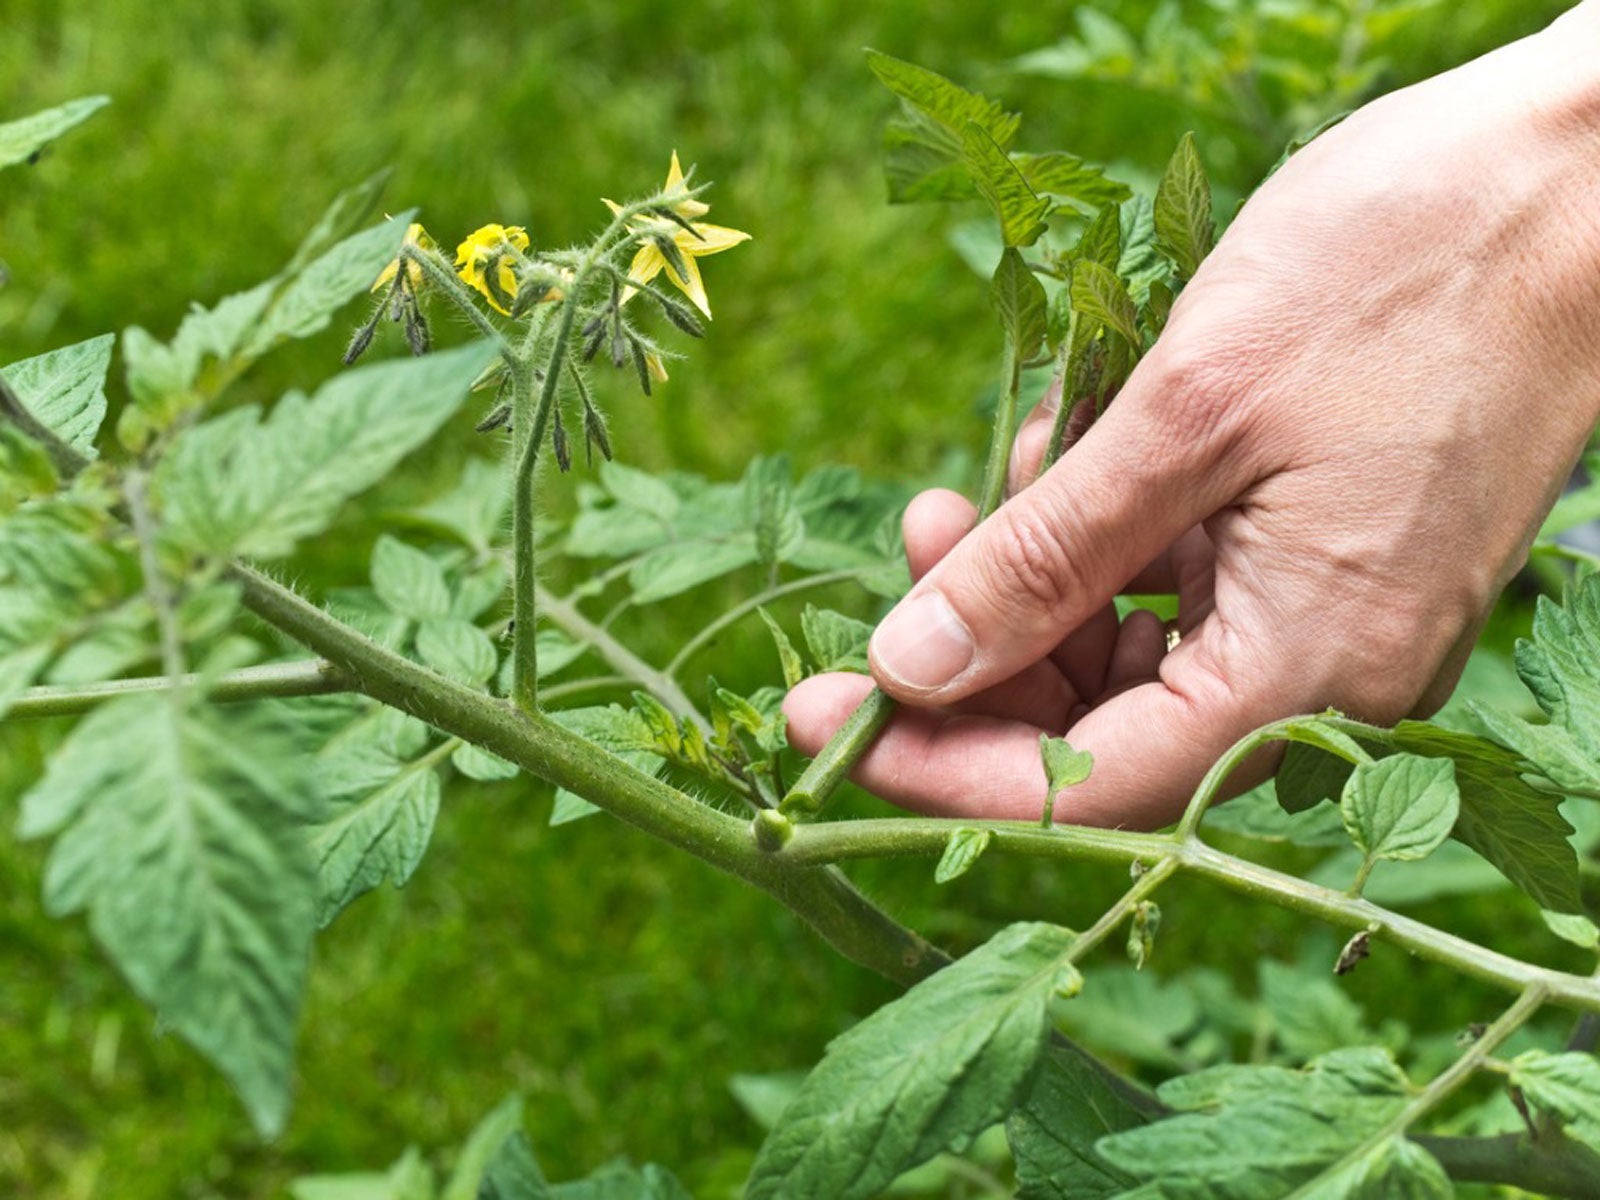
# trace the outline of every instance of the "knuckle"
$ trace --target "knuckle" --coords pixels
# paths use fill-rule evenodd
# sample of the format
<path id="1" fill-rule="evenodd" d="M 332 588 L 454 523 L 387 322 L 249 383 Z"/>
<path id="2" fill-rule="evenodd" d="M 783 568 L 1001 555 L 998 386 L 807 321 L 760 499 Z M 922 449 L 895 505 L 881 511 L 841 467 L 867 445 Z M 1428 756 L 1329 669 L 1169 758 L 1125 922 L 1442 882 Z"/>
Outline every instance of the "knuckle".
<path id="1" fill-rule="evenodd" d="M 1153 394 L 1162 410 L 1160 426 L 1188 446 L 1207 445 L 1221 451 L 1237 443 L 1248 425 L 1252 398 L 1261 382 L 1262 363 L 1268 361 L 1264 348 L 1250 335 L 1234 330 L 1211 331 L 1200 337 L 1186 337 L 1152 355 Z"/>
<path id="2" fill-rule="evenodd" d="M 984 585 L 1004 605 L 1060 619 L 1083 597 L 1086 577 L 1083 563 L 1065 551 L 1067 546 L 1075 544 L 1049 515 L 1036 506 L 1011 505 L 1001 509 L 994 519 Z"/>

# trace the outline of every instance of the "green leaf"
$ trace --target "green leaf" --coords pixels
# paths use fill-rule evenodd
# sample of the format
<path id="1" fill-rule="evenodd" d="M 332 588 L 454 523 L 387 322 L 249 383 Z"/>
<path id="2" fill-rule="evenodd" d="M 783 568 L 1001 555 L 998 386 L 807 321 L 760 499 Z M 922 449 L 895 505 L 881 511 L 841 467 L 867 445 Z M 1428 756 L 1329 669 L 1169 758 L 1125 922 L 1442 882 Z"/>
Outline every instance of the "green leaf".
<path id="1" fill-rule="evenodd" d="M 1076 1039 L 1104 1051 L 1167 1071 L 1191 1070 L 1198 1064 L 1182 1045 L 1194 1032 L 1202 1015 L 1194 993 L 1182 981 L 1161 979 L 1152 973 L 1136 971 L 1130 966 L 1118 965 L 1092 970 L 1084 993 L 1058 1011 L 1062 1028 Z"/>
<path id="2" fill-rule="evenodd" d="M 1275 778 L 1276 799 L 1286 813 L 1295 814 L 1306 812 L 1325 800 L 1339 797 L 1354 768 L 1354 763 L 1309 743 L 1290 741 Z"/>
<path id="3" fill-rule="evenodd" d="M 1513 713 L 1486 705 L 1473 705 L 1473 711 L 1491 735 L 1559 787 L 1584 792 L 1600 792 L 1600 575 L 1592 574 L 1572 587 L 1560 606 L 1541 596 L 1538 603 L 1531 638 L 1519 641 L 1515 654 L 1517 672 L 1549 719 L 1549 724 L 1534 724 Z"/>
<path id="4" fill-rule="evenodd" d="M 505 520 L 511 498 L 505 471 L 499 466 L 479 457 L 466 460 L 456 487 L 426 504 L 408 511 L 404 517 L 436 531 L 451 535 L 481 556 L 485 556 L 502 540 L 506 530 Z"/>
<path id="5" fill-rule="evenodd" d="M 1043 286 L 1017 250 L 1008 247 L 1002 254 L 991 283 L 990 302 L 998 314 L 1006 333 L 1013 358 L 1019 362 L 1030 359 L 1037 351 L 1047 331 L 1047 299 Z"/>
<path id="6" fill-rule="evenodd" d="M 90 96 L 73 100 L 58 106 L 0 125 L 0 169 L 27 161 L 51 142 L 84 121 L 111 101 L 107 96 Z"/>
<path id="7" fill-rule="evenodd" d="M 1051 207 L 1049 201 L 1038 196 L 990 132 L 981 125 L 969 122 L 962 131 L 962 144 L 965 163 L 977 190 L 989 203 L 999 223 L 1003 244 L 1011 248 L 1031 246 L 1046 230 L 1044 219 Z"/>
<path id="8" fill-rule="evenodd" d="M 568 824 L 604 811 L 597 806 L 577 795 L 565 789 L 559 789 L 556 794 L 548 824 L 552 827 Z"/>
<path id="9" fill-rule="evenodd" d="M 429 845 L 440 802 L 440 782 L 436 767 L 444 755 L 438 747 L 424 753 L 422 745 L 393 742 L 384 723 L 367 719 L 332 740 L 316 757 L 317 772 L 330 812 L 311 832 L 311 845 L 318 864 L 318 924 L 324 928 L 356 898 L 388 881 L 401 888 L 411 879 Z"/>
<path id="10" fill-rule="evenodd" d="M 615 1163 L 601 1167 L 584 1180 L 555 1185 L 550 1192 L 551 1200 L 694 1200 L 682 1184 L 667 1170 L 654 1164 L 636 1168 L 626 1163 Z"/>
<path id="11" fill-rule="evenodd" d="M 1131 347 L 1136 349 L 1142 345 L 1137 325 L 1137 309 L 1126 288 L 1116 274 L 1095 261 L 1081 260 L 1074 265 L 1071 286 L 1072 305 L 1077 312 L 1117 334 Z"/>
<path id="12" fill-rule="evenodd" d="M 291 1200 L 436 1200 L 433 1173 L 413 1146 L 385 1173 L 353 1173 L 338 1175 L 302 1176 L 290 1185 Z"/>
<path id="13" fill-rule="evenodd" d="M 1166 1105 L 1187 1112 L 1103 1138 L 1096 1146 L 1104 1159 L 1137 1179 L 1157 1183 L 1164 1200 L 1280 1200 L 1384 1127 L 1406 1105 L 1408 1081 L 1385 1050 L 1351 1047 L 1320 1057 L 1301 1072 L 1277 1067 L 1222 1066 L 1178 1077 L 1157 1090 Z"/>
<path id="14" fill-rule="evenodd" d="M 669 520 L 677 513 L 681 501 L 668 483 L 645 472 L 609 460 L 601 464 L 600 477 L 605 488 L 620 504 L 649 513 L 661 520 Z"/>
<path id="15" fill-rule="evenodd" d="M 849 1200 L 875 1196 L 903 1171 L 947 1148 L 958 1148 L 1012 1111 L 1033 1085 L 1049 1026 L 1047 1011 L 1060 960 L 1075 936 L 1070 931 L 1044 924 L 1016 924 L 1004 930 L 979 949 L 921 983 L 834 1041 L 760 1150 L 746 1192 L 747 1200 L 831 1198 Z"/>
<path id="16" fill-rule="evenodd" d="M 937 884 L 945 884 L 967 873 L 988 846 L 992 838 L 991 830 L 983 829 L 958 828 L 951 835 L 936 867 L 934 878 Z"/>
<path id="17" fill-rule="evenodd" d="M 807 605 L 801 617 L 802 636 L 819 672 L 854 671 L 864 673 L 868 671 L 867 648 L 874 627 L 836 612 Z"/>
<path id="18" fill-rule="evenodd" d="M 451 609 L 451 596 L 443 568 L 437 561 L 424 552 L 385 534 L 374 545 L 371 563 L 371 582 L 380 600 L 393 612 L 416 620 L 446 616 Z"/>
<path id="19" fill-rule="evenodd" d="M 480 1200 L 480 1187 L 490 1166 L 510 1139 L 523 1131 L 523 1101 L 521 1095 L 511 1094 L 482 1119 L 469 1136 L 460 1153 L 441 1195 L 441 1200 Z"/>
<path id="20" fill-rule="evenodd" d="M 1047 793 L 1042 823 L 1047 826 L 1053 821 L 1054 805 L 1061 791 L 1089 779 L 1093 766 L 1093 756 L 1088 752 L 1074 750 L 1065 738 L 1055 738 L 1041 733 L 1039 742 L 1041 758 L 1047 781 Z"/>
<path id="21" fill-rule="evenodd" d="M 754 537 L 745 535 L 723 541 L 693 542 L 678 544 L 651 552 L 640 559 L 630 571 L 628 577 L 635 604 L 652 603 L 668 598 L 757 562 L 760 554 Z"/>
<path id="22" fill-rule="evenodd" d="M 1014 153 L 1009 157 L 1034 191 L 1068 199 L 1090 209 L 1114 208 L 1131 197 L 1132 191 L 1128 186 L 1106 177 L 1102 168 L 1068 153 L 1056 151 L 1036 154 Z"/>
<path id="23" fill-rule="evenodd" d="M 1386 1139 L 1351 1163 L 1323 1177 L 1296 1194 L 1296 1200 L 1452 1200 L 1456 1192 L 1447 1174 L 1435 1158 L 1415 1143 L 1398 1136 Z"/>
<path id="24" fill-rule="evenodd" d="M 1271 1019 L 1272 1031 L 1285 1054 L 1297 1062 L 1304 1062 L 1346 1046 L 1372 1040 L 1374 1034 L 1367 1028 L 1362 1009 L 1342 990 L 1330 972 L 1331 962 L 1321 965 L 1315 974 L 1307 966 L 1261 959 L 1257 971 L 1262 1006 Z"/>
<path id="25" fill-rule="evenodd" d="M 477 1200 L 545 1200 L 553 1194 L 545 1179 L 526 1133 L 519 1127 L 507 1137 L 489 1160 L 479 1186 Z"/>
<path id="26" fill-rule="evenodd" d="M 1006 1132 L 1016 1163 L 1018 1200 L 1109 1200 L 1135 1185 L 1132 1176 L 1110 1165 L 1097 1154 L 1094 1144 L 1103 1136 L 1145 1124 L 1145 1118 L 1120 1094 L 1111 1090 L 1101 1075 L 1085 1062 L 1082 1053 L 1066 1046 L 1052 1044 L 1026 1101 L 1006 1121 Z"/>
<path id="27" fill-rule="evenodd" d="M 520 770 L 515 764 L 470 743 L 463 743 L 452 752 L 451 762 L 455 769 L 471 779 L 482 782 L 498 782 L 516 777 Z"/>
<path id="28" fill-rule="evenodd" d="M 1071 252 L 1075 260 L 1095 262 L 1115 273 L 1122 256 L 1121 221 L 1119 209 L 1113 205 L 1101 209 L 1087 225 Z"/>
<path id="29" fill-rule="evenodd" d="M 494 677 L 499 662 L 497 652 L 488 634 L 473 623 L 455 618 L 426 619 L 418 626 L 416 637 L 417 654 L 426 665 L 448 678 L 481 687 Z"/>
<path id="30" fill-rule="evenodd" d="M 1521 774 L 1516 758 L 1484 738 L 1415 721 L 1404 721 L 1394 731 L 1395 746 L 1412 754 L 1448 754 L 1455 762 L 1455 777 L 1462 801 L 1453 836 L 1481 855 L 1544 909 L 1568 913 L 1582 912 L 1577 855 L 1569 839 L 1574 830 L 1561 814 L 1559 797 L 1530 786 Z"/>
<path id="31" fill-rule="evenodd" d="M 285 340 L 310 336 L 326 328 L 334 314 L 353 298 L 366 293 L 382 269 L 395 258 L 414 212 L 408 211 L 373 227 L 347 237 L 304 266 L 288 273 L 286 281 L 238 351 L 249 360 L 260 356 Z"/>
<path id="32" fill-rule="evenodd" d="M 315 866 L 303 835 L 315 798 L 293 768 L 299 757 L 272 729 L 236 712 L 223 718 L 178 706 L 170 696 L 137 696 L 114 701 L 85 717 L 53 756 L 43 778 L 22 798 L 21 837 L 58 835 L 45 871 L 45 906 L 58 916 L 86 909 L 92 932 L 136 992 L 155 1008 L 161 1021 L 193 1044 L 229 1078 L 264 1136 L 281 1131 L 288 1111 L 295 1031 L 314 924 Z"/>
<path id="33" fill-rule="evenodd" d="M 108 334 L 11 364 L 0 371 L 6 383 L 34 417 L 85 457 L 96 457 L 94 441 L 108 407 L 104 387 L 115 338 Z"/>
<path id="34" fill-rule="evenodd" d="M 1600 1060 L 1590 1053 L 1572 1052 L 1552 1054 L 1541 1051 L 1529 1051 L 1512 1060 L 1511 1084 L 1520 1089 L 1527 1100 L 1559 1121 L 1565 1134 L 1600 1154 Z"/>
<path id="35" fill-rule="evenodd" d="M 983 96 L 968 91 L 932 71 L 868 49 L 868 65 L 880 81 L 902 101 L 903 115 L 885 129 L 886 169 L 891 203 L 964 198 L 972 194 L 972 183 L 963 160 L 963 133 L 969 124 L 978 124 L 1000 145 L 1009 150 L 1021 119 Z"/>
<path id="36" fill-rule="evenodd" d="M 794 687 L 804 678 L 804 668 L 800 656 L 778 622 L 765 607 L 758 607 L 758 613 L 773 639 L 779 658 L 786 691 Z"/>
<path id="37" fill-rule="evenodd" d="M 233 554 L 270 558 L 288 553 L 299 539 L 319 533 L 332 522 L 343 502 L 381 480 L 405 455 L 431 437 L 464 400 L 471 376 L 491 354 L 483 344 L 415 359 L 374 365 L 337 375 L 312 397 L 290 392 L 263 423 L 255 406 L 234 410 L 182 433 L 158 465 L 154 484 L 170 534 L 193 551 L 220 557 Z"/>
<path id="38" fill-rule="evenodd" d="M 1186 133 L 1180 141 L 1157 188 L 1154 211 L 1157 244 L 1184 279 L 1191 278 L 1214 244 L 1211 192 L 1192 133 Z"/>
<path id="39" fill-rule="evenodd" d="M 1449 836 L 1461 808 L 1453 760 L 1400 753 L 1369 763 L 1357 764 L 1343 791 L 1341 806 L 1345 827 L 1369 864 L 1378 860 L 1412 860 L 1426 857 Z"/>
<path id="40" fill-rule="evenodd" d="M 144 446 L 154 432 L 167 428 L 207 401 L 266 351 L 287 338 L 305 336 L 324 328 L 336 310 L 356 295 L 365 293 L 378 273 L 394 256 L 413 213 L 405 212 L 373 228 L 333 242 L 371 207 L 377 180 L 371 179 L 338 197 L 281 272 L 243 292 L 228 296 L 209 309 L 196 305 L 186 314 L 170 343 L 162 343 L 141 328 L 131 327 L 124 333 L 123 348 L 133 405 L 125 410 L 117 428 L 121 441 L 132 450 Z"/>

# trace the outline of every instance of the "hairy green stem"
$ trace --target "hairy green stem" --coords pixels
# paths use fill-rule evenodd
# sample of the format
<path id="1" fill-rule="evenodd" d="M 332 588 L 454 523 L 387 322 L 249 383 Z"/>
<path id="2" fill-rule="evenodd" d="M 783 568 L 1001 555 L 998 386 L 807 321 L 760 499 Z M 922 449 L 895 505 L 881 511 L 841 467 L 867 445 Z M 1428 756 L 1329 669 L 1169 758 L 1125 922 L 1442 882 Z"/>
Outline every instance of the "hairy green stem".
<path id="1" fill-rule="evenodd" d="M 501 330 L 482 312 L 473 293 L 447 264 L 440 254 L 403 244 L 400 254 L 402 263 L 415 263 L 425 276 L 482 335 L 494 343 L 508 363 L 514 355 L 510 344 Z"/>
<path id="2" fill-rule="evenodd" d="M 817 813 L 823 808 L 850 769 L 866 750 L 893 714 L 895 702 L 875 686 L 808 765 L 780 803 L 784 813 Z"/>
<path id="3" fill-rule="evenodd" d="M 160 566 L 156 544 L 156 529 L 148 507 L 148 480 L 143 470 L 131 470 L 124 478 L 124 492 L 131 524 L 136 538 L 145 594 L 155 615 L 163 668 L 175 704 L 181 704 L 185 691 L 183 683 L 187 673 L 183 643 L 170 586 Z"/>
<path id="4" fill-rule="evenodd" d="M 1048 831 L 1028 822 L 962 822 L 960 828 L 987 829 L 992 838 L 990 851 L 1071 860 L 1156 864 L 1168 858 L 1184 871 L 1263 902 L 1349 929 L 1369 929 L 1373 936 L 1493 986 L 1519 992 L 1537 984 L 1552 1003 L 1600 1013 L 1600 979 L 1557 971 L 1518 960 L 1362 899 L 1220 852 L 1193 838 L 1058 825 Z M 956 827 L 945 820 L 898 818 L 797 826 L 784 844 L 771 852 L 774 858 L 810 865 L 864 858 L 940 855 Z"/>
<path id="5" fill-rule="evenodd" d="M 705 731 L 709 728 L 694 703 L 670 675 L 653 667 L 601 627 L 587 618 L 570 599 L 557 596 L 542 588 L 537 588 L 537 602 L 546 616 L 577 640 L 588 644 L 613 669 L 653 695 L 678 717 L 696 723 Z"/>
<path id="6" fill-rule="evenodd" d="M 1574 1141 L 1555 1134 L 1542 1135 L 1536 1143 L 1523 1132 L 1486 1137 L 1415 1135 L 1411 1140 L 1439 1160 L 1449 1176 L 1457 1181 L 1501 1184 L 1546 1195 L 1566 1197 L 1570 1200 L 1600 1200 L 1600 1156 Z"/>
<path id="7" fill-rule="evenodd" d="M 301 662 L 272 664 L 241 669 L 207 680 L 196 674 L 183 674 L 177 681 L 180 687 L 195 688 L 204 685 L 204 699 L 217 704 L 337 693 L 351 690 L 350 680 L 324 659 Z M 164 691 L 174 686 L 170 675 L 124 679 L 78 686 L 39 686 L 24 691 L 6 711 L 6 718 L 39 718 L 82 714 L 109 701 L 130 695 Z"/>
<path id="8" fill-rule="evenodd" d="M 538 614 L 534 485 L 539 452 L 559 393 L 561 377 L 583 289 L 594 269 L 615 251 L 629 216 L 634 215 L 644 206 L 623 207 L 585 254 L 577 268 L 561 308 L 536 404 L 532 401 L 536 375 L 533 358 L 543 324 L 538 319 L 530 320 L 520 351 L 507 362 L 511 373 L 515 465 L 513 475 L 513 669 L 512 700 L 529 713 L 538 709 L 538 682 L 536 638 Z"/>
<path id="9" fill-rule="evenodd" d="M 745 822 L 697 803 L 659 780 L 632 767 L 540 713 L 530 713 L 451 680 L 386 649 L 253 568 L 235 564 L 229 575 L 242 585 L 244 602 L 254 613 L 337 665 L 365 694 L 509 760 L 530 773 L 580 795 L 632 825 L 768 892 L 792 909 L 845 957 L 906 986 L 915 983 L 949 961 L 941 951 L 879 910 L 834 869 L 797 869 L 768 857 L 756 847 Z"/>
<path id="10" fill-rule="evenodd" d="M 1007 380 L 998 399 L 979 500 L 979 521 L 985 519 L 998 509 L 1003 502 L 1013 442 L 1016 432 L 1021 373 L 1021 365 L 1014 348 L 1007 347 Z"/>
<path id="11" fill-rule="evenodd" d="M 1139 876 L 1128 890 L 1102 914 L 1092 926 L 1074 940 L 1066 956 L 1067 961 L 1075 963 L 1080 961 L 1101 944 L 1128 916 L 1136 906 L 1144 901 L 1177 872 L 1180 864 L 1174 856 L 1162 859 Z"/>
<path id="12" fill-rule="evenodd" d="M 1546 999 L 1543 987 L 1535 982 L 1527 986 L 1509 1009 L 1490 1025 L 1472 1046 L 1414 1097 L 1385 1125 L 1291 1194 L 1289 1200 L 1304 1200 L 1317 1193 L 1318 1185 L 1378 1148 L 1391 1138 L 1404 1136 L 1409 1127 L 1423 1117 L 1470 1078 L 1494 1050 L 1533 1016 Z"/>

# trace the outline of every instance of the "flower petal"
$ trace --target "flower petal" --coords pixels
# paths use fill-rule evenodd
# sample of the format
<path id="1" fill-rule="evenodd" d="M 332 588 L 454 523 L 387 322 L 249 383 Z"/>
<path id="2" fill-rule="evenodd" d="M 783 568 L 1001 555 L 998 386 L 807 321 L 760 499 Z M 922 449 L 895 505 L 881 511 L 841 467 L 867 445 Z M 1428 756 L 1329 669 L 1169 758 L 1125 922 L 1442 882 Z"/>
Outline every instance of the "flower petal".
<path id="1" fill-rule="evenodd" d="M 670 279 L 704 314 L 708 319 L 712 316 L 702 278 L 694 257 L 686 254 L 683 261 L 687 271 L 687 278 L 681 278 L 671 264 L 663 261 L 663 265 Z"/>
<path id="2" fill-rule="evenodd" d="M 681 229 L 674 234 L 675 239 L 685 253 L 697 257 L 715 254 L 751 239 L 751 235 L 745 232 L 712 224 L 696 222 L 694 228 L 702 236 L 698 239 Z"/>

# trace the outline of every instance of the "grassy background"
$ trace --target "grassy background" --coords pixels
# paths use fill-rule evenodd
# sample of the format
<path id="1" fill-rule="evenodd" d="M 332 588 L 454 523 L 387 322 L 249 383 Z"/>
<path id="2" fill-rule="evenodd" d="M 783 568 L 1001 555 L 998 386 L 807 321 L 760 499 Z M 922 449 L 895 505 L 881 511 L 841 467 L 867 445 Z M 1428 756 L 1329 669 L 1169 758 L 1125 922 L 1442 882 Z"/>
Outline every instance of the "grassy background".
<path id="1" fill-rule="evenodd" d="M 0 293 L 0 362 L 137 322 L 167 336 L 192 298 L 212 299 L 272 273 L 332 193 L 392 162 L 391 207 L 418 205 L 442 241 L 488 220 L 522 223 L 545 244 L 583 237 L 602 217 L 598 196 L 636 194 L 659 182 L 673 147 L 717 183 L 713 218 L 753 232 L 753 243 L 705 266 L 718 321 L 654 402 L 612 396 L 621 453 L 632 462 L 736 475 L 750 454 L 788 450 L 803 466 L 834 458 L 895 478 L 932 476 L 954 449 L 976 447 L 996 350 L 983 289 L 945 242 L 950 213 L 884 205 L 877 140 L 890 106 L 864 71 L 859 48 L 869 44 L 986 86 L 1025 107 L 1024 142 L 1156 168 L 1175 133 L 1110 91 L 1001 76 L 996 65 L 1056 40 L 1070 24 L 1071 5 L 648 3 L 466 4 L 437 0 L 169 0 L 162 4 L 7 0 L 0 46 L 0 115 L 18 115 L 82 93 L 108 92 L 116 103 L 31 170 L 0 174 L 0 251 L 16 280 Z M 728 1096 L 729 1075 L 807 1066 L 831 1036 L 890 996 L 886 986 L 839 961 L 773 904 L 602 819 L 548 832 L 541 789 L 519 785 L 455 791 L 414 885 L 366 898 L 321 939 L 304 1025 L 299 1102 L 290 1132 L 275 1146 L 258 1145 L 225 1087 L 182 1044 L 161 1037 L 99 957 L 80 924 L 46 921 L 37 904 L 41 848 L 0 842 L 0 1193 L 45 1198 L 269 1197 L 298 1171 L 378 1167 L 407 1144 L 449 1145 L 510 1088 L 528 1093 L 532 1137 L 553 1177 L 576 1175 L 618 1152 L 667 1163 L 704 1196 L 739 1178 L 760 1133 Z M 875 895 L 957 948 L 981 940 L 997 921 L 1046 913 L 1067 923 L 1090 918 L 1113 876 L 991 863 L 937 896 L 923 868 L 862 873 Z M 1161 951 L 1169 963 L 1205 959 L 1243 972 L 1260 953 L 1294 955 L 1296 923 L 1199 896 L 1170 908 Z M 1425 74 L 1541 22 L 1564 4 L 1503 2 L 1448 5 L 1388 82 Z M 1378 958 L 1352 980 L 1357 999 L 1431 1029 L 1481 1016 L 1472 991 Z M 267 361 L 240 391 L 261 398 L 329 374 L 345 332 L 339 328 Z M 0 820 L 56 730 L 35 726 L 0 741 Z M 1433 913 L 1465 931 L 1512 939 L 1531 933 L 1526 915 L 1486 901 Z M 448 468 L 421 460 L 398 488 L 420 494 Z M 1149 3 L 1100 4 L 1138 24 Z M 345 556 L 320 564 L 328 578 L 360 569 Z M 1248 154 L 1228 185 L 1250 184 Z"/>

